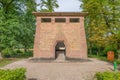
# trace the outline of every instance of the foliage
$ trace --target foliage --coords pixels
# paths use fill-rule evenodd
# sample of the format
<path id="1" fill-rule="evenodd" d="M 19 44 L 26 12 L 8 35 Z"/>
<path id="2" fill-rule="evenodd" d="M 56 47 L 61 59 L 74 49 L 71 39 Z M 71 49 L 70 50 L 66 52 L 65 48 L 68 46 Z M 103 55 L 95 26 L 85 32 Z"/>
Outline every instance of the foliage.
<path id="1" fill-rule="evenodd" d="M 83 12 L 88 12 L 88 14 L 85 21 L 85 25 L 87 40 L 89 51 L 89 53 L 93 54 L 93 49 L 95 45 L 96 47 L 96 48 L 99 54 L 101 54 L 102 49 L 110 45 L 116 45 L 116 50 L 120 48 L 119 43 L 120 45 L 120 36 L 119 38 L 120 32 L 120 27 L 119 27 L 120 25 L 119 20 L 120 16 L 119 12 L 120 14 L 120 0 L 88 0 L 90 1 L 86 0 L 78 0 L 82 2 L 81 9 L 82 7 Z"/>
<path id="2" fill-rule="evenodd" d="M 10 69 L 6 70 L 0 70 L 0 80 L 25 80 L 25 75 L 26 69 L 24 68 L 16 68 L 18 69 L 8 70 Z"/>
<path id="3" fill-rule="evenodd" d="M 28 48 L 32 48 L 33 46 L 33 42 L 35 30 L 35 18 L 32 14 L 33 11 L 36 11 L 36 4 L 34 0 L 2 0 L 2 1 L 0 0 L 0 52 L 6 49 L 7 48 L 9 48 L 14 51 L 14 48 L 24 48 L 24 50 L 26 53 Z M 9 52 L 8 53 L 9 55 Z"/>
<path id="4" fill-rule="evenodd" d="M 95 78 L 97 78 L 93 80 L 120 80 L 120 72 L 111 72 L 107 71 L 105 72 L 98 72 L 95 74 Z"/>
<path id="5" fill-rule="evenodd" d="M 14 53 L 11 54 L 11 57 L 14 58 L 23 58 L 32 57 L 33 55 L 33 51 L 30 50 L 26 52 L 24 52 L 21 50 L 14 50 Z"/>
<path id="6" fill-rule="evenodd" d="M 116 51 L 118 52 L 119 55 L 120 53 L 120 49 Z"/>
<path id="7" fill-rule="evenodd" d="M 2 50 L 2 57 L 6 58 L 10 58 L 12 53 L 14 52 L 9 48 L 4 48 L 6 49 Z"/>
<path id="8" fill-rule="evenodd" d="M 41 0 L 41 7 L 40 5 L 41 9 L 41 12 L 54 12 L 54 9 L 59 7 L 58 3 L 57 5 L 57 0 Z"/>
<path id="9" fill-rule="evenodd" d="M 118 60 L 115 60 L 119 66 L 120 64 L 120 59 L 116 59 Z"/>
<path id="10" fill-rule="evenodd" d="M 18 34 L 14 35 L 16 36 L 15 39 L 17 42 L 17 43 L 22 44 L 25 52 L 27 52 L 27 49 L 31 47 L 32 46 L 33 47 L 34 36 L 35 32 L 35 18 L 32 13 L 34 11 L 36 11 L 36 3 L 34 1 L 30 0 L 26 1 L 25 0 L 26 6 L 25 8 L 24 6 L 24 10 L 26 11 L 22 11 L 22 13 L 19 18 L 20 27 L 19 25 L 18 30 Z M 22 3 L 24 3 L 23 1 Z"/>
<path id="11" fill-rule="evenodd" d="M 7 49 L 2 50 L 2 57 L 7 58 L 21 58 L 32 57 L 33 55 L 33 54 L 32 50 L 30 50 L 26 52 L 25 52 L 21 50 L 13 50 L 9 48 L 5 48 Z"/>
<path id="12" fill-rule="evenodd" d="M 6 57 L 25 57 L 32 56 L 32 52 L 29 51 L 30 48 L 33 48 L 34 37 L 35 33 L 35 18 L 32 13 L 34 11 L 36 11 L 36 6 L 39 4 L 36 4 L 35 0 L 0 0 L 0 52 L 2 51 L 3 56 Z M 53 12 L 55 8 L 58 8 L 57 0 L 41 0 L 41 5 L 40 3 L 41 9 L 41 11 Z M 24 49 L 24 52 L 20 53 L 15 51 L 15 49 Z M 45 6 L 45 10 L 44 8 Z"/>
<path id="13" fill-rule="evenodd" d="M 105 53 L 103 54 L 107 54 L 108 51 L 114 51 L 114 53 L 116 49 L 112 46 L 107 46 L 105 47 L 103 52 Z"/>

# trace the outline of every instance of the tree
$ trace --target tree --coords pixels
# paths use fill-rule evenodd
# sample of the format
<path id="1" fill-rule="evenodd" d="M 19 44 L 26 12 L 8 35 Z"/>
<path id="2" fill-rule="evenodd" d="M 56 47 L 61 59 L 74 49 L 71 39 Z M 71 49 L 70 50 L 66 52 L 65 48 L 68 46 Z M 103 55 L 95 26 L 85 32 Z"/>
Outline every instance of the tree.
<path id="1" fill-rule="evenodd" d="M 27 48 L 28 49 L 31 47 L 33 47 L 34 40 L 35 28 L 35 18 L 32 13 L 34 11 L 36 11 L 36 2 L 35 4 L 34 0 L 26 0 L 28 1 L 24 0 L 26 1 L 21 3 L 23 4 L 27 4 L 24 6 L 23 7 L 24 11 L 23 9 L 22 13 L 19 18 L 20 26 L 18 30 L 20 30 L 18 32 L 20 33 L 16 35 L 16 41 L 23 46 L 25 54 L 27 52 Z"/>
<path id="2" fill-rule="evenodd" d="M 0 17 L 1 15 L 0 20 L 0 35 L 1 33 L 0 38 L 0 51 L 5 48 L 7 47 L 12 48 L 13 46 L 16 42 L 14 38 L 15 36 L 13 35 L 17 32 L 15 28 L 16 26 L 17 28 L 18 23 L 19 23 L 17 19 L 17 17 L 15 13 L 17 13 L 17 11 L 15 11 L 16 7 L 14 0 L 4 0 L 0 1 L 1 6 L 0 4 Z"/>
<path id="3" fill-rule="evenodd" d="M 40 5 L 41 9 L 41 12 L 54 12 L 54 9 L 59 7 L 58 3 L 57 5 L 57 0 L 41 0 L 41 7 Z"/>
<path id="4" fill-rule="evenodd" d="M 29 47 L 33 45 L 33 40 L 35 29 L 35 19 L 33 15 L 32 14 L 33 11 L 36 11 L 36 4 L 34 0 L 26 0 L 28 1 L 24 0 L 0 0 L 0 28 L 0 51 L 8 47 L 8 48 L 12 48 L 12 49 L 19 45 L 22 45 L 26 52 L 26 45 L 28 49 L 29 48 L 31 48 Z"/>
<path id="5" fill-rule="evenodd" d="M 120 26 L 119 20 L 120 14 L 119 16 L 120 10 L 120 1 L 118 0 L 88 0 L 90 1 L 86 0 L 80 0 L 83 4 L 81 6 L 83 10 L 83 12 L 87 12 L 89 13 L 87 17 L 86 18 L 85 26 L 86 28 L 87 37 L 89 52 L 93 53 L 92 52 L 92 49 L 93 45 L 96 45 L 98 49 L 99 53 L 100 53 L 101 48 L 103 48 L 109 45 L 113 45 L 115 42 L 117 46 L 118 45 L 120 44 L 116 42 L 118 41 L 118 37 L 117 39 L 117 33 L 120 29 L 119 24 Z"/>

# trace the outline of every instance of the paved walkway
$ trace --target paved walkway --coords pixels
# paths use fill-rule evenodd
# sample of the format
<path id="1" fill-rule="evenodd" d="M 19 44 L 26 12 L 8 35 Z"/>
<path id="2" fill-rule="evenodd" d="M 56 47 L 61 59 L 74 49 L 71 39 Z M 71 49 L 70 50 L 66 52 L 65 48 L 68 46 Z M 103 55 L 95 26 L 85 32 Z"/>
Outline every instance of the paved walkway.
<path id="1" fill-rule="evenodd" d="M 99 71 L 113 70 L 113 65 L 107 62 L 102 61 L 95 59 L 90 59 L 90 61 L 84 62 L 64 62 L 60 63 L 54 62 L 46 63 L 48 62 L 34 62 L 34 63 L 27 60 L 23 60 L 15 62 L 4 67 L 3 67 L 4 69 L 8 68 L 12 69 L 13 68 L 23 67 L 27 68 L 27 74 L 26 72 L 27 78 L 27 80 L 94 80 L 92 79 L 95 73 Z"/>

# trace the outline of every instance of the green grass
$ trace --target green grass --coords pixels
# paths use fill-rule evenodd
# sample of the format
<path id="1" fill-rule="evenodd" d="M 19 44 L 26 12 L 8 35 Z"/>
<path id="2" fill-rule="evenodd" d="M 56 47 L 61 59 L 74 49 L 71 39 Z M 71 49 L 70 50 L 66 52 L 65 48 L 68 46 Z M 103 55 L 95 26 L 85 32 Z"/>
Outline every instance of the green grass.
<path id="1" fill-rule="evenodd" d="M 5 59 L 1 59 L 0 62 L 0 67 L 6 66 L 7 65 L 11 63 L 19 60 L 20 59 L 12 58 L 3 58 Z"/>
<path id="2" fill-rule="evenodd" d="M 108 61 L 106 56 L 102 56 L 92 55 L 88 55 L 88 57 L 92 58 L 96 58 L 100 60 L 107 61 Z"/>
<path id="3" fill-rule="evenodd" d="M 112 62 L 113 64 L 113 61 L 108 61 L 107 58 L 107 56 L 102 56 L 92 55 L 87 55 L 89 56 L 87 57 L 94 58 L 105 61 Z M 114 61 L 116 61 L 119 66 L 120 64 L 120 59 L 115 59 Z"/>

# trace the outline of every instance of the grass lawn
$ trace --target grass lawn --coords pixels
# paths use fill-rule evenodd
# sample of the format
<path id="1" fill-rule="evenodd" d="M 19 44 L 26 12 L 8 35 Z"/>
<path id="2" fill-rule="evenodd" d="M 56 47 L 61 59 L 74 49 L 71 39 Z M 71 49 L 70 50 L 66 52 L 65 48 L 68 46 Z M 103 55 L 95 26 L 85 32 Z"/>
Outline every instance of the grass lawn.
<path id="1" fill-rule="evenodd" d="M 108 61 L 107 59 L 107 56 L 102 56 L 92 55 L 88 55 L 89 56 L 87 57 L 94 58 L 105 61 L 111 62 L 112 61 Z M 113 61 L 116 61 L 119 66 L 120 64 L 120 59 L 116 59 Z M 113 63 L 114 62 L 112 62 L 112 63 Z"/>
<path id="2" fill-rule="evenodd" d="M 92 55 L 88 55 L 88 57 L 92 58 L 96 58 L 100 60 L 107 61 L 108 61 L 106 56 L 102 56 Z"/>
<path id="3" fill-rule="evenodd" d="M 0 67 L 2 67 L 13 62 L 20 60 L 21 59 L 15 58 L 4 58 L 0 60 Z"/>

